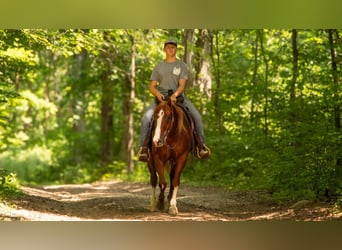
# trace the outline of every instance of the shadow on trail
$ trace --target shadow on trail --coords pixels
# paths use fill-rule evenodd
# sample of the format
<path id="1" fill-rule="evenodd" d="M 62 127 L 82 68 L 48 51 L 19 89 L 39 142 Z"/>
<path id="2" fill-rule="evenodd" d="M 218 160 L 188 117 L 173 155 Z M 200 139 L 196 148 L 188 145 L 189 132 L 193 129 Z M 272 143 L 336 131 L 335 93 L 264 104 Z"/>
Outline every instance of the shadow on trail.
<path id="1" fill-rule="evenodd" d="M 181 186 L 178 198 L 179 216 L 170 216 L 167 211 L 149 212 L 149 204 L 150 188 L 149 184 L 120 182 L 119 181 L 77 185 L 60 185 L 40 187 L 23 187 L 24 195 L 13 202 L 17 207 L 11 213 L 13 217 L 19 217 L 23 220 L 57 221 L 80 220 L 103 220 L 156 221 L 238 221 L 261 220 L 321 220 L 342 219 L 341 213 L 332 213 L 330 204 L 310 204 L 310 206 L 299 209 L 292 209 L 287 206 L 279 206 L 272 202 L 268 193 L 259 191 L 228 192 L 212 187 L 203 187 Z"/>

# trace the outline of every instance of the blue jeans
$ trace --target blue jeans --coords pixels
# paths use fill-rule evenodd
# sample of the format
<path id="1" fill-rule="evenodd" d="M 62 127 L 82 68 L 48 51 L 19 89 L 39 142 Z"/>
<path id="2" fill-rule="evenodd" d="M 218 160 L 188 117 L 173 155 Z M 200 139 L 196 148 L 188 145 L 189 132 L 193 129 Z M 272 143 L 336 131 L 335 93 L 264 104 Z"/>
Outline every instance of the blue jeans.
<path id="1" fill-rule="evenodd" d="M 183 105 L 188 108 L 189 111 L 194 121 L 195 125 L 196 132 L 197 132 L 203 144 L 205 144 L 204 129 L 203 131 L 202 119 L 200 114 L 196 108 L 194 106 L 189 100 L 185 98 L 184 101 Z M 141 123 L 140 143 L 141 147 L 143 145 L 149 131 L 150 125 L 152 118 L 154 110 L 156 106 L 155 102 L 153 102 L 146 110 L 142 118 Z"/>

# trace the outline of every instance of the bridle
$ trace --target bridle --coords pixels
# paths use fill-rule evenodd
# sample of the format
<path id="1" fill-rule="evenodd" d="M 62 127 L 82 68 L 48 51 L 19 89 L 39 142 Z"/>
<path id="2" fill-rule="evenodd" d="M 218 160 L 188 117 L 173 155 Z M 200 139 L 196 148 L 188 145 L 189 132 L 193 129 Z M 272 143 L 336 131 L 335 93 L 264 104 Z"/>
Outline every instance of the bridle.
<path id="1" fill-rule="evenodd" d="M 175 146 L 171 147 L 171 146 L 167 144 L 167 139 L 171 131 L 174 126 L 175 119 L 174 116 L 174 112 L 175 114 L 174 108 L 172 104 L 167 104 L 169 105 L 164 105 L 167 106 L 169 108 L 170 112 L 170 117 L 171 118 L 165 119 L 167 118 L 163 119 L 163 122 L 168 122 L 170 120 L 168 128 L 164 131 L 164 133 L 160 135 L 160 137 L 158 141 L 157 147 L 167 146 L 168 147 L 172 149 Z"/>

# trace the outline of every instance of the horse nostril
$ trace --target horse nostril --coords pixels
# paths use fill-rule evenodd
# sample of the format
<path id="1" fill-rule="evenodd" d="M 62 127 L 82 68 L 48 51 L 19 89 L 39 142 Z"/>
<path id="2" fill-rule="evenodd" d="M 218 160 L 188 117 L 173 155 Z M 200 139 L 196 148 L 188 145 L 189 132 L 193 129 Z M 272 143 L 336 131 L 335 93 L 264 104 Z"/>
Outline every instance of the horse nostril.
<path id="1" fill-rule="evenodd" d="M 161 138 L 157 139 L 159 140 L 154 141 L 156 147 L 162 147 L 164 144 L 164 140 Z"/>
<path id="2" fill-rule="evenodd" d="M 153 142 L 156 147 L 159 147 L 163 146 L 163 141 L 160 139 L 156 139 L 158 140 L 153 140 Z"/>
<path id="3" fill-rule="evenodd" d="M 163 146 L 163 141 L 160 139 L 158 139 L 157 144 L 158 148 L 159 147 Z"/>

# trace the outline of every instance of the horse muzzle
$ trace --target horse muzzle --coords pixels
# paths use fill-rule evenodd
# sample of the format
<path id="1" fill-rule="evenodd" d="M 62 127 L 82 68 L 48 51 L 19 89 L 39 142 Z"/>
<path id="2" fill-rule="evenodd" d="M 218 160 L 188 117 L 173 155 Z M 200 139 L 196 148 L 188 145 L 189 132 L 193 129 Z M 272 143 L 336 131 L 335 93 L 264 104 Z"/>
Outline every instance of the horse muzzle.
<path id="1" fill-rule="evenodd" d="M 165 141 L 164 138 L 160 138 L 153 140 L 154 146 L 157 147 L 161 147 L 165 145 Z"/>

